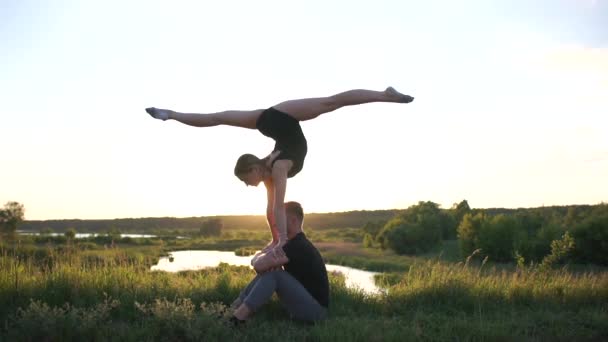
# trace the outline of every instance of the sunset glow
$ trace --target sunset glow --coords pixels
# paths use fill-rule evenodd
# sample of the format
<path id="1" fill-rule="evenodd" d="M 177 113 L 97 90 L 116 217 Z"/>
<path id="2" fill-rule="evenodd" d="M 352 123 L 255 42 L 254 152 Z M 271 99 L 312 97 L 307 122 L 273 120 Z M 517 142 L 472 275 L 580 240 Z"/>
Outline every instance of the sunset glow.
<path id="1" fill-rule="evenodd" d="M 383 89 L 390 85 L 417 98 L 411 105 L 377 104 L 345 108 L 301 124 L 310 146 L 303 172 L 288 181 L 286 200 L 299 200 L 307 212 L 404 208 L 426 199 L 447 207 L 466 198 L 472 207 L 527 207 L 575 204 L 595 204 L 608 201 L 608 36 L 605 20 L 608 13 L 607 1 L 539 1 L 454 1 L 307 2 L 298 5 L 281 2 L 124 2 L 13 1 L 1 13 L 0 91 L 2 98 L 0 204 L 15 200 L 25 205 L 27 219 L 100 218 L 234 214 L 264 214 L 267 203 L 264 187 L 247 187 L 232 174 L 236 158 L 244 152 L 264 156 L 272 150 L 273 142 L 256 131 L 230 127 L 198 128 L 150 119 L 143 109 L 150 106 L 193 112 L 265 108 L 287 99 L 325 96 L 353 88 Z"/>

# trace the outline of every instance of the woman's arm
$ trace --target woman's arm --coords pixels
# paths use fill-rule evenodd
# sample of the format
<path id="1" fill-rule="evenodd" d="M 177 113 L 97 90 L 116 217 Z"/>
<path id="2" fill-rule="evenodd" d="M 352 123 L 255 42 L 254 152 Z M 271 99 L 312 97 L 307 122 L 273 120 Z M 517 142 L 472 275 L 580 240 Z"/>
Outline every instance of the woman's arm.
<path id="1" fill-rule="evenodd" d="M 272 177 L 274 188 L 274 200 L 273 211 L 276 230 L 278 234 L 278 240 L 277 247 L 281 248 L 287 241 L 287 237 L 286 216 L 284 206 L 284 202 L 286 190 L 287 176 L 289 170 L 294 163 L 290 160 L 279 160 L 274 163 L 272 170 Z"/>
<path id="2" fill-rule="evenodd" d="M 276 150 L 278 151 L 274 151 L 264 158 L 262 159 L 266 161 L 265 163 L 266 167 L 271 168 L 272 168 L 273 162 L 281 152 L 280 150 Z"/>
<path id="3" fill-rule="evenodd" d="M 261 251 L 263 252 L 274 247 L 279 240 L 278 233 L 276 228 L 276 224 L 274 212 L 274 192 L 275 194 L 274 186 L 272 181 L 265 181 L 264 184 L 267 190 L 267 204 L 266 215 L 269 228 L 272 236 L 272 241 Z"/>

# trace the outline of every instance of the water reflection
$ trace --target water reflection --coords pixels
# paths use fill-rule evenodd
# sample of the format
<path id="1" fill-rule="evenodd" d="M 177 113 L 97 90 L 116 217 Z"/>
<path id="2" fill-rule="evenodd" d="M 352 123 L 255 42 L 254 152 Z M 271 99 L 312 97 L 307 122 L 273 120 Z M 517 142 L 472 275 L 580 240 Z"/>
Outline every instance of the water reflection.
<path id="1" fill-rule="evenodd" d="M 238 256 L 233 253 L 235 252 L 215 251 L 188 250 L 171 252 L 169 257 L 161 257 L 158 264 L 151 267 L 152 270 L 175 272 L 190 270 L 197 270 L 205 268 L 218 266 L 220 262 L 238 266 L 250 266 L 251 256 Z M 382 289 L 375 285 L 374 276 L 377 272 L 366 271 L 339 265 L 326 264 L 327 272 L 339 272 L 344 274 L 346 286 L 352 288 L 358 288 L 369 294 L 383 293 Z M 171 262 L 170 258 L 174 259 Z"/>
<path id="2" fill-rule="evenodd" d="M 372 294 L 376 294 L 386 292 L 382 289 L 375 285 L 374 275 L 379 274 L 378 272 L 372 272 L 349 267 L 343 266 L 338 265 L 326 264 L 326 268 L 328 272 L 338 272 L 342 273 L 345 277 L 345 286 L 352 288 L 361 288 L 364 292 Z"/>
<path id="3" fill-rule="evenodd" d="M 19 231 L 18 229 L 17 233 L 21 235 L 25 235 L 48 236 L 65 236 L 65 233 L 41 233 L 37 232 Z M 128 237 L 133 238 L 154 238 L 159 236 L 150 234 L 137 234 L 121 233 L 120 236 L 122 238 Z M 107 236 L 107 234 L 85 233 L 76 233 L 74 238 L 89 238 L 97 236 Z M 181 239 L 186 237 L 177 236 L 176 238 Z"/>

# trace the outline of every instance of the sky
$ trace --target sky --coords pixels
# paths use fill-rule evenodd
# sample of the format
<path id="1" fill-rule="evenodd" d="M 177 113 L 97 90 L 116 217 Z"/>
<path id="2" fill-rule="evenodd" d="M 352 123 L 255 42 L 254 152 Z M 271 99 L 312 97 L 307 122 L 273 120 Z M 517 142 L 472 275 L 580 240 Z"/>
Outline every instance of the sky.
<path id="1" fill-rule="evenodd" d="M 152 120 L 143 109 L 151 106 L 198 113 L 266 108 L 288 99 L 328 96 L 355 88 L 382 90 L 389 86 L 416 97 L 412 104 L 375 103 L 342 108 L 301 124 L 310 146 L 303 171 L 288 181 L 286 199 L 300 201 L 307 213 L 406 208 L 420 201 L 432 201 L 447 209 L 465 198 L 473 208 L 504 207 L 509 208 L 608 202 L 608 0 L 326 1 L 94 1 L 50 1 L 4 0 L 0 4 L 0 205 L 13 200 L 25 205 L 25 219 L 100 219 L 173 216 L 178 217 L 266 213 L 266 192 L 263 187 L 247 187 L 232 174 L 236 158 L 246 152 L 266 157 L 275 143 L 254 130 L 223 126 L 196 129 L 173 121 Z"/>

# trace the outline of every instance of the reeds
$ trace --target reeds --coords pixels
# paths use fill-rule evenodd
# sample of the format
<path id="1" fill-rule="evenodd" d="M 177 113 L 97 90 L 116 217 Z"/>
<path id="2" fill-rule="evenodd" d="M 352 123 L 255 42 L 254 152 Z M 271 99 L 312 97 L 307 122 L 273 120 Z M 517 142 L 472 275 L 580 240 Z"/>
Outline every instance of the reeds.
<path id="1" fill-rule="evenodd" d="M 486 264 L 472 265 L 471 259 L 463 263 L 447 263 L 437 259 L 411 263 L 407 271 L 392 273 L 387 295 L 372 296 L 345 287 L 341 275 L 330 274 L 331 300 L 330 320 L 312 327 L 288 321 L 276 300 L 259 312 L 245 330 L 235 331 L 226 325 L 221 316 L 228 305 L 255 274 L 249 267 L 233 267 L 223 264 L 214 269 L 176 273 L 148 271 L 161 251 L 155 245 L 143 248 L 90 250 L 81 251 L 76 248 L 58 248 L 52 247 L 0 249 L 0 340 L 154 340 L 162 336 L 169 340 L 342 340 L 354 341 L 385 340 L 559 340 L 596 339 L 608 335 L 608 274 L 604 272 L 572 272 L 565 268 L 551 270 L 531 268 L 500 269 Z"/>

